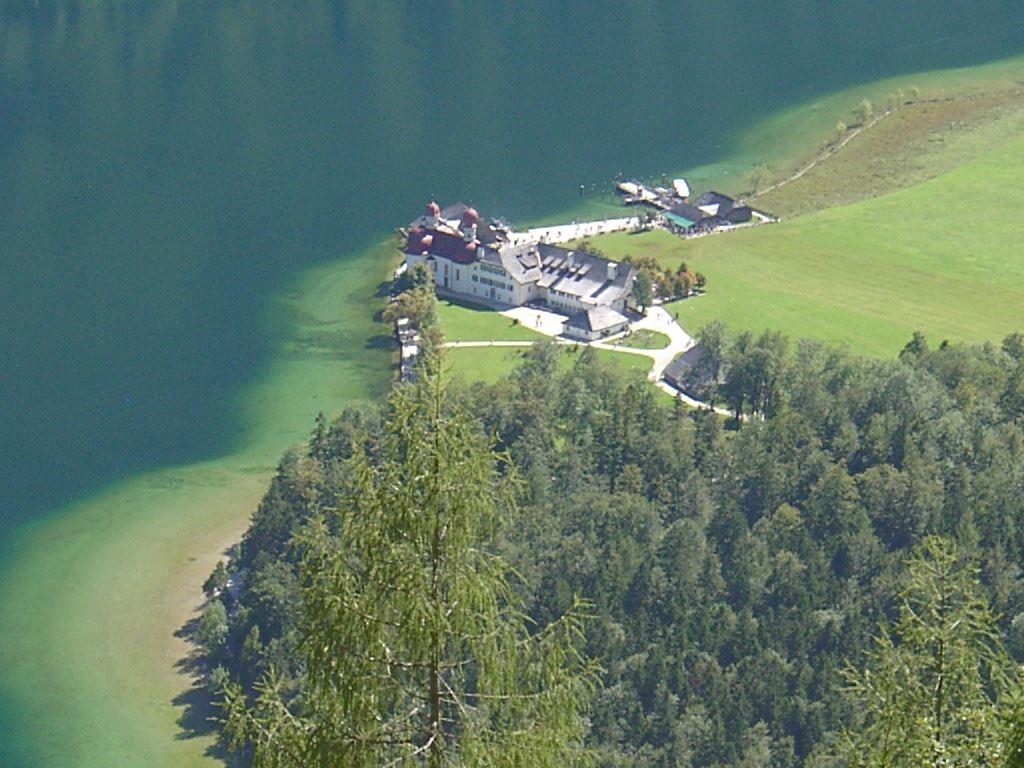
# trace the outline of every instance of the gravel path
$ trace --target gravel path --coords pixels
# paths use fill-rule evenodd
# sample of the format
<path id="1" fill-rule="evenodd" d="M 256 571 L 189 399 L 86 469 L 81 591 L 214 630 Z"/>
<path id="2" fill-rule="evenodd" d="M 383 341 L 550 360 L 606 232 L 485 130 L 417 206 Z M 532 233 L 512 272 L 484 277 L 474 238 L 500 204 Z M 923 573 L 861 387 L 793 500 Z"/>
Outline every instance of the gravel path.
<path id="1" fill-rule="evenodd" d="M 595 348 L 620 353 L 644 356 L 652 360 L 652 367 L 647 376 L 648 380 L 673 397 L 677 396 L 688 406 L 699 409 L 709 409 L 709 404 L 694 399 L 681 392 L 662 379 L 665 368 L 679 355 L 695 345 L 695 340 L 683 329 L 669 312 L 660 306 L 648 308 L 646 316 L 632 325 L 632 331 L 649 330 L 665 334 L 671 340 L 667 347 L 658 350 L 642 349 L 610 343 L 622 335 L 589 344 Z M 446 348 L 525 347 L 532 346 L 532 341 L 493 341 L 458 341 L 444 343 Z M 543 328 L 542 332 L 552 335 L 553 323 L 544 322 L 548 318 L 543 318 L 537 321 Z M 583 345 L 583 342 L 554 337 L 553 342 L 563 345 Z M 713 411 L 724 416 L 732 416 L 731 411 L 716 406 Z M 526 308 L 518 308 L 532 317 L 538 315 L 538 311 Z M 521 322 L 527 317 L 524 313 Z"/>
<path id="2" fill-rule="evenodd" d="M 665 369 L 677 356 L 694 346 L 696 342 L 678 323 L 668 311 L 659 306 L 648 308 L 646 317 L 632 325 L 632 330 L 650 330 L 665 334 L 670 338 L 670 344 L 661 350 L 649 350 L 613 345 L 606 342 L 596 342 L 592 346 L 603 349 L 647 356 L 652 359 L 653 364 L 647 378 L 669 395 L 680 398 L 687 405 L 696 409 L 710 409 L 710 404 L 695 399 L 678 390 L 662 378 Z M 731 416 L 732 412 L 716 406 L 713 411 L 724 416 Z"/>
<path id="3" fill-rule="evenodd" d="M 456 341 L 443 343 L 445 348 L 469 348 L 492 347 L 531 347 L 536 342 L 530 341 L 500 341 L 491 340 L 487 341 Z M 558 343 L 565 344 L 570 344 L 575 342 L 559 340 L 554 340 Z"/>

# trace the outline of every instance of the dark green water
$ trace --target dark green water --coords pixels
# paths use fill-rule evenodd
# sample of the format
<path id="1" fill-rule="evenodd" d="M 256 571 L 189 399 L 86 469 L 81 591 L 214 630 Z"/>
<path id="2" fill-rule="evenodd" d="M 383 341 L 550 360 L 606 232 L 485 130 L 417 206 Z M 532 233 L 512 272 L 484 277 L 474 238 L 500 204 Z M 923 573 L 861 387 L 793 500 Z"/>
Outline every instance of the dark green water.
<path id="1" fill-rule="evenodd" d="M 1024 51 L 1024 16 L 1018 0 L 825 3 L 818 0 L 720 3 L 636 2 L 563 3 L 371 2 L 67 2 L 7 0 L 0 5 L 0 532 L 134 471 L 219 454 L 236 440 L 236 395 L 260 371 L 270 348 L 264 319 L 270 296 L 303 267 L 345 255 L 412 217 L 429 197 L 466 200 L 516 221 L 574 205 L 579 184 L 604 184 L 619 172 L 646 175 L 704 164 L 728 154 L 732 139 L 753 120 L 805 98 L 891 74 L 987 61 Z M 0 701 L 0 742 L 9 735 Z"/>
<path id="2" fill-rule="evenodd" d="M 706 162 L 728 151 L 730 135 L 754 117 L 804 97 L 891 73 L 991 59 L 1024 49 L 1024 15 L 1013 1 L 822 4 L 816 0 L 772 3 L 452 3 L 20 2 L 8 0 L 0 10 L 0 403 L 2 517 L 11 520 L 46 508 L 135 469 L 215 453 L 232 437 L 231 393 L 257 371 L 265 347 L 259 322 L 269 293 L 300 266 L 336 256 L 411 217 L 428 196 L 471 199 L 486 210 L 520 219 L 571 204 L 579 184 L 608 181 L 616 172 L 653 173 Z"/>

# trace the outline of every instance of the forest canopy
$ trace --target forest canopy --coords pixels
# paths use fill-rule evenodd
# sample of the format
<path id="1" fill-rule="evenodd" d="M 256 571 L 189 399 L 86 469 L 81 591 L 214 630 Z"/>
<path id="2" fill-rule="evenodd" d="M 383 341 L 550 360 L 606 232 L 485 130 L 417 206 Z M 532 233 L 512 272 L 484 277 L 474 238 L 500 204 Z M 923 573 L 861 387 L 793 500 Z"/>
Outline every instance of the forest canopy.
<path id="1" fill-rule="evenodd" d="M 583 349 L 571 369 L 563 373 L 553 344 L 531 347 L 517 370 L 501 383 L 448 390 L 445 407 L 464 409 L 504 457 L 497 472 L 515 477 L 512 504 L 498 519 L 487 551 L 509 563 L 518 577 L 509 583 L 532 625 L 542 627 L 573 611 L 580 595 L 590 601 L 592 617 L 577 640 L 580 656 L 601 664 L 600 683 L 590 706 L 586 741 L 601 766 L 815 766 L 835 763 L 844 739 L 868 727 L 850 673 L 875 666 L 879 629 L 900 624 L 920 547 L 937 535 L 969 566 L 971 594 L 985 603 L 988 638 L 1012 661 L 1024 658 L 1024 589 L 1018 564 L 1024 551 L 1024 531 L 1018 523 L 1024 498 L 1024 338 L 1011 336 L 1000 346 L 931 345 L 916 336 L 896 361 L 867 360 L 815 342 L 730 335 L 718 328 L 723 397 L 748 417 L 729 424 L 711 412 L 687 410 L 641 382 L 622 379 Z M 388 430 L 388 407 L 368 402 L 351 406 L 331 423 L 320 419 L 308 443 L 288 453 L 227 568 L 232 587 L 214 590 L 207 610 L 220 630 L 204 640 L 214 688 L 230 677 L 251 697 L 264 673 L 273 668 L 283 691 L 301 696 L 305 669 L 300 647 L 302 560 L 296 538 L 318 515 L 340 506 L 340 491 L 351 482 L 352 456 L 377 452 Z"/>

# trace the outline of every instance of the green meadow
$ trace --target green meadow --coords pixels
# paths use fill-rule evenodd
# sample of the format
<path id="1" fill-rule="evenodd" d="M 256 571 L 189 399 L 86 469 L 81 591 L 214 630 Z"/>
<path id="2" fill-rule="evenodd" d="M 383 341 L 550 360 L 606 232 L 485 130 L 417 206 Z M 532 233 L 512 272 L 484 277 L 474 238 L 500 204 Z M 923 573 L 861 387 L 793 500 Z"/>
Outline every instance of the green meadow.
<path id="1" fill-rule="evenodd" d="M 670 345 L 671 340 L 666 334 L 656 331 L 645 329 L 633 332 L 611 343 L 615 346 L 625 347 L 634 349 L 657 350 L 664 349 Z"/>
<path id="2" fill-rule="evenodd" d="M 809 337 L 848 346 L 856 352 L 885 357 L 894 355 L 918 329 L 933 341 L 998 341 L 1011 332 L 1024 330 L 1024 186 L 1019 182 L 1024 165 L 1024 137 L 990 150 L 978 159 L 924 183 L 874 199 L 811 214 L 786 222 L 683 241 L 662 231 L 639 234 L 618 233 L 593 239 L 594 245 L 612 257 L 649 254 L 672 266 L 684 261 L 708 277 L 707 294 L 667 305 L 686 329 L 692 331 L 717 318 L 736 329 L 779 329 L 794 338 Z"/>
<path id="3" fill-rule="evenodd" d="M 803 167 L 814 154 L 835 138 L 836 123 L 842 121 L 853 127 L 858 120 L 856 109 L 865 98 L 879 111 L 884 110 L 892 98 L 911 97 L 926 99 L 957 98 L 973 94 L 1019 89 L 1024 79 L 1024 57 L 1016 56 L 976 66 L 905 74 L 853 86 L 799 103 L 773 113 L 740 131 L 721 160 L 700 167 L 681 170 L 695 189 L 715 188 L 730 194 L 748 193 L 754 188 L 763 188 Z"/>
<path id="4" fill-rule="evenodd" d="M 451 378 L 466 384 L 479 383 L 492 384 L 507 376 L 522 360 L 526 347 L 473 347 L 469 348 L 452 348 L 445 351 L 444 369 Z M 646 356 L 602 350 L 594 350 L 598 361 L 628 376 L 643 380 L 651 369 L 652 361 Z M 559 360 L 562 370 L 569 370 L 578 358 L 581 348 L 573 346 L 563 346 Z"/>
<path id="5" fill-rule="evenodd" d="M 510 341 L 533 341 L 544 339 L 543 335 L 503 315 L 495 309 L 444 298 L 440 298 L 437 305 L 438 317 L 444 333 L 445 340 L 450 342 L 499 340 Z"/>

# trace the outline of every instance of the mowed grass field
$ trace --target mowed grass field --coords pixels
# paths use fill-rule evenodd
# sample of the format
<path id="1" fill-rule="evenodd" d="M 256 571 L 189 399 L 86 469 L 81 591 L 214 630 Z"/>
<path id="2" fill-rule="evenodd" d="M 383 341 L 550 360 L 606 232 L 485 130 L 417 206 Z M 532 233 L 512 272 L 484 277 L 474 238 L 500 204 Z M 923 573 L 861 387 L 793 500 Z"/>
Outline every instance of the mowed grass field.
<path id="1" fill-rule="evenodd" d="M 612 258 L 650 254 L 672 266 L 684 261 L 708 277 L 707 294 L 668 305 L 686 330 L 694 332 L 714 318 L 736 329 L 779 329 L 794 338 L 808 337 L 847 345 L 856 352 L 889 358 L 898 352 L 916 330 L 922 330 L 931 341 L 999 341 L 1010 332 L 1024 331 L 1024 185 L 1019 181 L 1024 167 L 1024 137 L 1009 141 L 973 161 L 926 182 L 884 196 L 811 214 L 783 223 L 684 241 L 661 231 L 636 235 L 621 233 L 592 239 L 593 245 Z"/>
<path id="2" fill-rule="evenodd" d="M 628 334 L 611 343 L 615 346 L 625 347 L 634 349 L 657 350 L 664 349 L 670 345 L 671 339 L 664 333 L 646 329 L 642 329 Z"/>
<path id="3" fill-rule="evenodd" d="M 450 348 L 445 351 L 444 369 L 451 378 L 468 384 L 480 382 L 488 384 L 494 383 L 509 375 L 519 364 L 528 348 L 524 347 L 472 347 L 468 348 Z M 651 369 L 652 360 L 646 356 L 602 350 L 593 350 L 600 362 L 638 380 L 643 380 Z M 569 370 L 578 358 L 582 350 L 573 346 L 566 346 L 561 349 L 560 362 L 563 370 Z"/>
<path id="4" fill-rule="evenodd" d="M 885 109 L 893 95 L 931 100 L 936 100 L 1018 89 L 1024 80 L 1024 57 L 1018 56 L 974 67 L 904 74 L 870 83 L 857 84 L 847 89 L 816 97 L 771 114 L 746 128 L 741 127 L 737 135 L 728 139 L 729 147 L 722 158 L 702 167 L 681 169 L 675 175 L 684 175 L 696 190 L 717 189 L 730 194 L 749 194 L 755 187 L 762 188 L 804 167 L 814 154 L 836 138 L 835 127 L 839 120 L 853 127 L 857 121 L 856 108 L 866 98 L 880 111 Z M 962 116 L 951 117 L 960 128 Z"/>
<path id="5" fill-rule="evenodd" d="M 446 341 L 488 341 L 492 340 L 515 341 L 536 341 L 545 338 L 542 334 L 515 322 L 494 309 L 439 297 L 437 309 L 438 316 Z"/>

